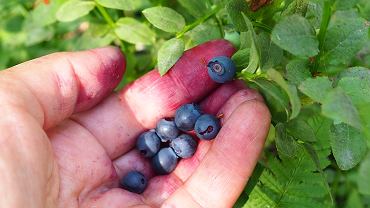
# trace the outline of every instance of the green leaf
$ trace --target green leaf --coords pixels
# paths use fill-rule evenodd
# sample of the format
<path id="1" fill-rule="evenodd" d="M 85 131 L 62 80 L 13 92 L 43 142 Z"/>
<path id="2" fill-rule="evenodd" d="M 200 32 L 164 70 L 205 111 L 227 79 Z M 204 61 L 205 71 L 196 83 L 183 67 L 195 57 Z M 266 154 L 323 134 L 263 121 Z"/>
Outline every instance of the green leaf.
<path id="1" fill-rule="evenodd" d="M 283 50 L 273 43 L 270 38 L 268 33 L 264 32 L 262 32 L 258 34 L 257 39 L 258 44 L 257 44 L 260 48 L 260 60 L 261 64 L 260 68 L 263 70 L 266 70 L 270 68 L 274 67 L 279 64 L 280 64 L 283 59 Z"/>
<path id="2" fill-rule="evenodd" d="M 309 1 L 307 0 L 294 0 L 293 2 L 288 5 L 287 9 L 283 11 L 282 15 L 286 16 L 294 14 L 305 15 L 306 13 Z"/>
<path id="3" fill-rule="evenodd" d="M 249 196 L 247 204 L 243 207 L 248 208 L 264 208 L 268 207 L 281 208 L 300 208 L 302 207 L 309 208 L 313 207 L 318 208 L 325 208 L 330 207 L 327 190 L 322 181 L 323 180 L 321 174 L 317 172 L 317 167 L 305 149 L 298 143 L 296 143 L 299 149 L 294 157 L 289 157 L 279 153 L 279 157 L 270 156 L 266 162 L 266 168 L 260 177 L 260 181 Z M 329 155 L 327 151 L 327 156 Z"/>
<path id="4" fill-rule="evenodd" d="M 359 115 L 357 110 L 348 96 L 339 88 L 334 89 L 328 93 L 326 99 L 323 101 L 322 106 L 322 114 L 325 116 L 334 120 L 335 124 L 338 124 L 342 122 L 352 126 L 358 129 L 361 129 L 361 125 Z"/>
<path id="5" fill-rule="evenodd" d="M 159 7 L 154 7 L 143 10 L 142 12 L 149 22 L 155 26 L 156 27 L 164 31 L 172 33 L 180 32 L 185 26 L 185 20 L 183 16 L 172 9 L 171 8 L 158 6 Z"/>
<path id="6" fill-rule="evenodd" d="M 348 200 L 347 200 L 345 208 L 365 208 L 365 206 L 361 199 L 361 198 L 357 190 L 353 190 L 349 195 Z"/>
<path id="7" fill-rule="evenodd" d="M 158 69 L 161 76 L 163 76 L 177 61 L 180 58 L 184 51 L 185 46 L 183 40 L 181 39 L 174 38 L 165 42 L 159 50 L 158 53 Z"/>
<path id="8" fill-rule="evenodd" d="M 222 38 L 222 34 L 221 34 L 219 29 L 218 26 L 209 21 L 199 25 L 193 29 L 188 32 L 187 32 L 185 37 L 188 38 L 186 42 L 186 48 L 188 49 L 208 41 Z"/>
<path id="9" fill-rule="evenodd" d="M 311 74 L 308 67 L 308 62 L 304 60 L 294 59 L 293 58 L 286 66 L 286 77 L 287 79 L 290 83 L 295 85 L 298 86 L 305 80 L 311 77 Z"/>
<path id="10" fill-rule="evenodd" d="M 116 24 L 117 26 L 115 30 L 116 35 L 117 34 L 119 38 L 130 43 L 136 44 L 137 43 L 148 44 L 152 44 L 155 40 L 155 33 L 146 25 L 132 18 L 126 17 L 119 19 Z"/>
<path id="11" fill-rule="evenodd" d="M 315 133 L 313 129 L 307 122 L 302 119 L 300 119 L 296 118 L 288 122 L 287 126 L 287 130 L 289 134 L 295 137 L 295 138 L 305 142 L 312 142 L 316 141 L 316 137 Z"/>
<path id="12" fill-rule="evenodd" d="M 243 12 L 243 17 L 248 29 L 248 33 L 249 33 L 251 38 L 250 40 L 251 44 L 250 51 L 249 63 L 247 67 L 246 68 L 241 71 L 243 72 L 247 72 L 254 73 L 257 69 L 260 64 L 260 49 L 258 45 L 257 44 L 257 36 L 254 30 L 253 26 L 251 22 L 245 14 Z"/>
<path id="13" fill-rule="evenodd" d="M 323 49 L 322 54 L 320 60 L 320 64 L 324 70 L 326 66 L 333 65 L 344 65 L 349 63 L 352 58 L 361 48 L 368 39 L 367 38 L 368 28 L 365 23 L 365 20 L 348 11 L 338 11 L 332 16 L 331 21 L 328 28 L 323 45 Z"/>
<path id="14" fill-rule="evenodd" d="M 151 3 L 147 0 L 96 0 L 99 4 L 105 7 L 110 8 L 124 10 L 129 10 L 127 11 L 135 10 L 139 9 L 145 6 L 145 5 L 149 5 Z"/>
<path id="15" fill-rule="evenodd" d="M 370 195 L 370 158 L 370 154 L 367 155 L 367 156 L 362 162 L 359 169 L 358 174 L 357 183 L 359 192 L 362 194 L 366 195 Z"/>
<path id="16" fill-rule="evenodd" d="M 300 86 L 299 85 L 299 90 L 303 93 L 308 96 L 313 100 L 317 102 L 322 103 L 326 98 L 329 92 L 333 89 L 332 86 L 331 81 L 327 78 L 329 77 L 318 77 L 314 78 L 309 78 L 302 82 Z"/>
<path id="17" fill-rule="evenodd" d="M 345 71 L 341 74 L 341 78 L 338 83 L 338 86 L 344 90 L 345 92 L 351 99 L 355 105 L 367 104 L 370 103 L 370 70 L 368 69 L 362 68 L 364 69 L 354 69 Z"/>
<path id="18" fill-rule="evenodd" d="M 297 155 L 298 151 L 300 151 L 298 144 L 292 136 L 288 134 L 287 130 L 284 124 L 280 123 L 275 126 L 276 132 L 276 137 L 275 141 L 276 143 L 276 147 L 279 153 L 279 154 L 283 154 L 288 157 L 293 157 Z"/>
<path id="19" fill-rule="evenodd" d="M 291 105 L 291 112 L 290 119 L 292 119 L 296 117 L 299 114 L 301 106 L 300 100 L 298 96 L 296 87 L 287 83 L 279 72 L 273 69 L 269 69 L 267 72 L 268 77 L 277 83 L 287 94 L 289 98 Z"/>
<path id="20" fill-rule="evenodd" d="M 59 1 L 52 1 L 48 4 L 42 4 L 38 5 L 35 9 L 31 11 L 31 17 L 32 23 L 33 23 L 40 26 L 44 26 L 52 24 L 56 22 L 56 13 L 58 10 L 61 4 L 61 2 Z"/>
<path id="21" fill-rule="evenodd" d="M 72 0 L 67 1 L 61 5 L 56 14 L 56 19 L 62 22 L 69 22 L 77 19 L 88 14 L 91 10 L 93 10 L 95 6 L 95 2 L 93 1 Z"/>
<path id="22" fill-rule="evenodd" d="M 194 0 L 178 0 L 178 1 L 192 16 L 197 17 L 199 18 L 204 16 L 207 10 L 207 8 L 204 1 Z"/>
<path id="23" fill-rule="evenodd" d="M 353 8 L 359 1 L 360 0 L 336 0 L 335 4 L 333 5 L 335 6 L 337 10 L 345 10 Z"/>
<path id="24" fill-rule="evenodd" d="M 289 112 L 288 107 L 289 103 L 289 99 L 286 93 L 283 92 L 281 88 L 274 83 L 267 80 L 266 79 L 258 78 L 250 81 L 257 85 L 264 97 L 270 110 L 272 115 L 272 119 L 277 122 L 285 122 L 289 116 Z"/>
<path id="25" fill-rule="evenodd" d="M 272 41 L 277 45 L 283 49 L 286 50 L 294 55 L 304 57 L 309 57 L 317 55 L 319 51 L 318 47 L 319 43 L 315 35 L 315 32 L 309 22 L 304 18 L 298 15 L 293 15 L 285 18 L 281 21 L 277 23 L 273 29 L 271 37 Z"/>
<path id="26" fill-rule="evenodd" d="M 238 50 L 231 58 L 235 64 L 237 68 L 244 68 L 248 66 L 249 62 L 250 49 L 249 48 L 245 48 L 245 49 Z"/>
<path id="27" fill-rule="evenodd" d="M 367 150 L 367 146 L 366 141 L 363 134 L 358 130 L 346 124 L 342 123 L 342 124 L 333 125 L 331 132 L 331 145 L 334 157 L 340 169 L 344 170 L 348 170 L 354 167 L 362 160 L 365 155 Z"/>
<path id="28" fill-rule="evenodd" d="M 242 13 L 244 13 L 248 11 L 249 10 L 248 5 L 245 1 L 246 0 L 231 0 L 227 3 L 226 7 L 227 13 L 230 17 L 231 20 L 234 25 L 236 30 L 240 32 L 244 32 L 248 31 L 247 25 L 245 23 Z"/>

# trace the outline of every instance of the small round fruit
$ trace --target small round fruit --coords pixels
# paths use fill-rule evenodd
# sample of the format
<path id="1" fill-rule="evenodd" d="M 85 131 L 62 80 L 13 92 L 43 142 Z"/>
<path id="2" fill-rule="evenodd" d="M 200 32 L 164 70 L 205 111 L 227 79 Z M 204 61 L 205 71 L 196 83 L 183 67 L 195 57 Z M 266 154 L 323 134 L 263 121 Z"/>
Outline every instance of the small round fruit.
<path id="1" fill-rule="evenodd" d="M 153 156 L 159 151 L 160 147 L 161 140 L 160 139 L 153 129 L 143 133 L 139 136 L 137 140 L 136 147 L 144 157 L 151 157 Z"/>
<path id="2" fill-rule="evenodd" d="M 215 57 L 208 62 L 207 67 L 208 69 L 208 73 L 211 79 L 218 83 L 224 83 L 232 80 L 235 75 L 236 71 L 236 68 L 234 63 L 229 57 L 223 56 L 217 56 L 219 57 Z"/>
<path id="3" fill-rule="evenodd" d="M 212 115 L 208 114 L 204 114 L 198 118 L 195 124 L 195 131 L 198 138 L 205 140 L 210 140 L 214 139 L 217 135 L 221 127 L 220 124 L 219 119 Z"/>
<path id="4" fill-rule="evenodd" d="M 122 188 L 131 192 L 139 194 L 143 193 L 147 186 L 147 180 L 145 176 L 141 173 L 137 171 L 132 171 L 128 173 L 122 178 L 121 177 L 120 184 L 121 188 Z"/>
<path id="5" fill-rule="evenodd" d="M 197 147 L 197 143 L 191 136 L 186 134 L 182 134 L 170 142 L 170 146 L 174 151 L 178 157 L 185 158 L 189 158 L 193 156 L 196 151 Z"/>
<path id="6" fill-rule="evenodd" d="M 156 130 L 157 135 L 160 137 L 163 142 L 166 142 L 171 140 L 177 137 L 179 133 L 179 129 L 177 128 L 175 123 L 173 119 L 165 118 L 166 119 L 162 119 L 157 123 Z"/>
<path id="7" fill-rule="evenodd" d="M 185 104 L 176 110 L 175 117 L 175 123 L 178 128 L 183 131 L 190 131 L 194 129 L 194 127 L 196 120 L 200 117 L 202 113 L 200 108 L 198 105 L 194 104 Z"/>
<path id="8" fill-rule="evenodd" d="M 175 153 L 170 147 L 165 147 L 167 148 L 162 148 L 152 159 L 152 165 L 154 172 L 160 175 L 165 175 L 170 173 L 176 168 L 178 159 Z"/>

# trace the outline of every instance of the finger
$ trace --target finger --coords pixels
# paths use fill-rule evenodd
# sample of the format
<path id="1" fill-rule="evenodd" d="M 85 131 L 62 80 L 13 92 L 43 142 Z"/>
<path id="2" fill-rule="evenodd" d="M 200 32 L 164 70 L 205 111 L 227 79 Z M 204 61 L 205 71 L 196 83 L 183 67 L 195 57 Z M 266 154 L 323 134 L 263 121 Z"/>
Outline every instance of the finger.
<path id="1" fill-rule="evenodd" d="M 132 193 L 122 189 L 118 188 L 114 188 L 110 190 L 103 193 L 99 193 L 93 194 L 82 203 L 81 207 L 86 208 L 93 208 L 91 207 L 98 208 L 129 208 L 127 207 L 134 208 L 150 208 L 149 206 L 145 205 L 144 204 L 141 199 L 140 195 Z"/>
<path id="2" fill-rule="evenodd" d="M 188 159 L 181 160 L 174 172 L 167 177 L 156 177 L 151 180 L 157 180 L 157 183 L 151 183 L 148 188 L 144 194 L 147 202 L 154 205 L 154 206 L 158 206 L 164 202 L 167 199 L 169 195 L 182 185 L 193 173 L 197 168 L 211 147 L 212 147 L 213 141 L 200 141 L 196 152 L 194 156 Z M 216 109 L 210 106 L 204 110 L 209 111 L 213 111 L 219 113 L 223 112 L 225 115 L 222 120 L 223 121 L 228 120 L 230 113 L 228 112 L 233 112 L 239 105 L 246 101 L 252 100 L 256 99 L 262 101 L 262 97 L 254 90 L 247 88 L 238 89 L 235 93 L 226 87 L 222 86 L 217 90 L 210 96 L 205 99 L 201 104 L 203 106 L 207 105 L 211 101 L 218 97 L 222 97 L 222 91 L 225 90 L 225 92 L 230 92 L 231 96 L 226 96 L 228 99 L 221 108 Z M 157 195 L 163 190 L 166 194 Z M 167 184 L 172 184 L 169 188 Z M 171 180 L 172 182 L 168 183 L 168 180 Z M 174 185 L 179 185 L 175 188 Z M 175 183 L 172 181 L 178 181 Z M 159 197 L 164 196 L 166 197 Z"/>
<path id="3" fill-rule="evenodd" d="M 257 100 L 243 102 L 237 109 L 232 112 L 213 143 L 212 146 L 195 171 L 191 176 L 164 204 L 170 205 L 176 205 L 176 207 L 182 207 L 183 202 L 190 199 L 195 203 L 201 205 L 198 207 L 231 207 L 235 202 L 242 191 L 252 173 L 261 151 L 268 132 L 270 120 L 270 114 L 265 104 Z M 213 194 L 208 194 L 211 189 Z"/>
<path id="4" fill-rule="evenodd" d="M 127 153 L 113 161 L 114 165 L 116 168 L 117 175 L 121 178 L 130 171 L 136 170 L 141 172 L 149 178 L 151 178 L 154 176 L 153 171 L 150 164 L 150 160 L 144 158 L 135 148 Z M 224 103 L 235 93 L 239 90 L 245 88 L 244 84 L 237 81 L 232 82 L 223 85 L 217 89 L 201 103 L 202 109 L 207 112 L 214 111 L 218 111 L 220 107 L 220 103 Z M 208 144 L 207 142 L 201 143 L 198 145 Z M 198 157 L 200 153 L 199 150 L 197 153 Z M 205 147 L 200 149 L 205 150 Z M 182 161 L 188 161 L 187 159 Z M 217 102 L 214 101 L 217 100 Z"/>
<path id="5" fill-rule="evenodd" d="M 92 132 L 106 150 L 111 158 L 116 158 L 131 149 L 134 145 L 137 135 L 147 129 L 153 128 L 158 120 L 163 117 L 173 116 L 176 108 L 185 103 L 192 102 L 196 102 L 200 100 L 218 86 L 208 77 L 206 64 L 212 57 L 222 55 L 227 56 L 231 56 L 235 50 L 231 44 L 224 40 L 217 40 L 205 43 L 186 51 L 183 55 L 167 74 L 161 77 L 157 70 L 153 70 L 126 87 L 117 95 L 113 95 L 95 108 L 89 111 L 75 116 L 74 119 Z"/>
<path id="6" fill-rule="evenodd" d="M 0 87 L 4 92 L 0 92 L 8 102 L 23 107 L 29 111 L 40 123 L 46 129 L 54 126 L 75 112 L 86 110 L 98 103 L 104 97 L 109 94 L 120 81 L 124 71 L 125 65 L 125 60 L 119 49 L 111 47 L 103 48 L 79 52 L 57 53 L 42 57 L 16 66 L 4 71 L 0 75 L 0 79 L 4 79 Z"/>

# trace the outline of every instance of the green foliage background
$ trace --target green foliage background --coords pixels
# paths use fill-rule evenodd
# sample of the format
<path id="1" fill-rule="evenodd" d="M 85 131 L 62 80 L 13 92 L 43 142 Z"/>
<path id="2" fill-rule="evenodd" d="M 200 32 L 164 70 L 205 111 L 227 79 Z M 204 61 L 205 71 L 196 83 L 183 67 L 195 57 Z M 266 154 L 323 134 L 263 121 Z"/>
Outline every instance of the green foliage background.
<path id="1" fill-rule="evenodd" d="M 24 61 L 53 52 L 81 50 L 114 44 L 121 47 L 128 59 L 127 73 L 120 88 L 157 65 L 162 75 L 167 72 L 185 50 L 212 39 L 224 38 L 229 40 L 239 49 L 233 58 L 238 68 L 238 76 L 263 94 L 272 114 L 271 130 L 263 153 L 250 181 L 234 207 L 349 207 L 370 207 L 370 154 L 368 150 L 370 143 L 370 0 L 272 0 L 263 6 L 263 0 L 66 0 L 0 0 L 0 70 Z"/>

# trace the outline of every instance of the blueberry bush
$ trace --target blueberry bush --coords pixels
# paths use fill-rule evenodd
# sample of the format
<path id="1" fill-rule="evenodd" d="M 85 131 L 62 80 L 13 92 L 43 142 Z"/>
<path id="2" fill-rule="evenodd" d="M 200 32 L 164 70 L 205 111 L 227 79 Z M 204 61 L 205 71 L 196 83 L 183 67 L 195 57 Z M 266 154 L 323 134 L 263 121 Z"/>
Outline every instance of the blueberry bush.
<path id="1" fill-rule="evenodd" d="M 250 86 L 259 90 L 266 100 L 272 115 L 272 122 L 265 149 L 253 174 L 234 207 L 264 207 L 344 207 L 353 208 L 370 206 L 370 119 L 370 0 L 364 0 L 10 0 L 0 0 L 0 69 L 52 52 L 88 49 L 108 45 L 118 45 L 126 55 L 128 62 L 126 76 L 122 81 L 120 87 L 135 79 L 154 67 L 158 67 L 161 74 L 165 74 L 178 59 L 183 51 L 209 40 L 223 38 L 233 43 L 238 50 L 232 57 L 237 67 L 237 76 Z"/>

